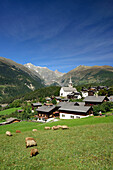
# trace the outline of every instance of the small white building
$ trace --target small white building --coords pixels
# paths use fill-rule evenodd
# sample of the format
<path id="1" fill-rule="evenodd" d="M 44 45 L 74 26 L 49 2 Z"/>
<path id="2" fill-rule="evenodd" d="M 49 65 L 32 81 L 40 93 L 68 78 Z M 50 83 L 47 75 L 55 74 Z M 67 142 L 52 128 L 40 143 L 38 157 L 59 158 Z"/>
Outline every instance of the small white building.
<path id="1" fill-rule="evenodd" d="M 84 98 L 88 96 L 88 91 L 81 91 L 83 99 Z"/>
<path id="2" fill-rule="evenodd" d="M 65 97 L 67 97 L 67 95 L 72 93 L 73 92 L 77 92 L 76 88 L 73 88 L 71 78 L 70 76 L 70 79 L 68 87 L 61 87 L 60 92 L 60 96 Z"/>
<path id="3" fill-rule="evenodd" d="M 62 87 L 60 91 L 60 96 L 65 97 L 67 97 L 67 95 L 73 92 L 76 92 L 76 88 L 70 87 Z"/>

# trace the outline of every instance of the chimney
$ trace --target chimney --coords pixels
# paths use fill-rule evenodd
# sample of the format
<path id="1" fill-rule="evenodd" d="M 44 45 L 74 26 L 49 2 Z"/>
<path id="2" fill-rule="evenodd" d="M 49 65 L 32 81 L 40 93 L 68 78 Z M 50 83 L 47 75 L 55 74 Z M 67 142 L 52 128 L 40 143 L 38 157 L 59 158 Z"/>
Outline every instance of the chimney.
<path id="1" fill-rule="evenodd" d="M 98 97 L 98 94 L 96 92 L 96 97 Z"/>

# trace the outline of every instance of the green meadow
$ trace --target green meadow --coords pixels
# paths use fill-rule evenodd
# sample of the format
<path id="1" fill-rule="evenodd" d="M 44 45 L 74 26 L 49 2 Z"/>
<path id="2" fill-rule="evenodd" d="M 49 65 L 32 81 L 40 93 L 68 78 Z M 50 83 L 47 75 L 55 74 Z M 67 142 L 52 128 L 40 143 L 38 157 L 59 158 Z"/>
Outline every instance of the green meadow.
<path id="1" fill-rule="evenodd" d="M 0 126 L 0 169 L 3 170 L 11 169 L 20 170 L 35 170 L 39 169 L 43 170 L 62 169 L 60 170 L 81 169 L 85 170 L 88 169 L 93 169 L 91 170 L 97 169 L 101 170 L 106 169 L 113 169 L 113 116 L 106 117 L 91 117 L 82 119 L 68 120 L 62 120 L 55 122 L 44 124 L 37 123 L 31 122 L 24 122 L 16 123 L 8 125 Z M 37 142 L 37 146 L 29 148 L 25 147 L 25 137 L 33 137 Z M 44 130 L 44 126 L 48 126 L 59 125 L 68 125 L 70 129 L 64 130 L 61 129 L 57 130 Z M 30 158 L 30 152 L 32 148 L 37 148 L 40 153 L 36 156 Z M 9 137 L 4 134 L 8 130 L 12 132 L 13 136 Z M 15 133 L 16 130 L 21 130 L 20 134 Z M 31 130 L 34 128 L 38 130 L 36 133 Z"/>
<path id="2" fill-rule="evenodd" d="M 0 110 L 0 115 L 8 115 L 16 111 L 17 110 L 23 109 L 20 107 L 17 108 L 11 108 L 1 111 Z"/>

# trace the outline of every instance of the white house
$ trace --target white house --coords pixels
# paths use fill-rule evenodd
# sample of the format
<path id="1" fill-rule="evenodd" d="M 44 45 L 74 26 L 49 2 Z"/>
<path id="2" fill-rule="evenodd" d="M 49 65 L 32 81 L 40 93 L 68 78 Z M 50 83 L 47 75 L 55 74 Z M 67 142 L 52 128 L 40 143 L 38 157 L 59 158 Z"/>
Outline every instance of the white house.
<path id="1" fill-rule="evenodd" d="M 73 106 L 69 104 L 70 105 L 66 104 L 68 105 L 61 106 L 59 109 L 60 119 L 71 119 L 84 118 L 90 116 L 92 114 L 92 110 L 91 106 L 82 106 L 84 105 L 74 106 L 73 104 Z"/>
<path id="2" fill-rule="evenodd" d="M 81 91 L 82 95 L 83 98 L 84 96 L 84 98 L 88 96 L 88 91 Z"/>
<path id="3" fill-rule="evenodd" d="M 70 79 L 68 87 L 62 87 L 60 90 L 60 96 L 65 97 L 67 97 L 67 95 L 73 92 L 77 92 L 76 88 L 73 88 L 71 78 L 70 76 Z"/>

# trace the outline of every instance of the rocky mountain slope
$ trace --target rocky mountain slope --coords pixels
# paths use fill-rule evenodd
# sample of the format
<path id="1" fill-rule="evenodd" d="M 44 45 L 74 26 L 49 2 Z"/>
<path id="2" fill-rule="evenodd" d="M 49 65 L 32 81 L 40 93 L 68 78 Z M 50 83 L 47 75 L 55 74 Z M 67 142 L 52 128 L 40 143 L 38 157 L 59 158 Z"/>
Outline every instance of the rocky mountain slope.
<path id="1" fill-rule="evenodd" d="M 26 63 L 28 64 L 23 65 L 30 70 L 32 70 L 36 75 L 36 73 L 40 75 L 42 78 L 43 79 L 44 79 L 46 85 L 49 85 L 54 83 L 58 81 L 57 79 L 65 74 L 63 73 L 62 73 L 57 70 L 54 71 L 50 70 L 46 67 L 44 67 L 36 66 L 30 63 Z"/>
<path id="2" fill-rule="evenodd" d="M 8 97 L 13 97 L 17 95 L 24 94 L 29 91 L 37 89 L 44 86 L 43 83 L 42 79 L 41 79 L 39 74 L 38 73 L 36 74 L 25 67 L 24 66 L 13 61 L 12 60 L 1 57 L 0 58 L 0 101 Z"/>
<path id="3" fill-rule="evenodd" d="M 74 85 L 80 85 L 95 83 L 99 84 L 103 83 L 104 85 L 104 82 L 112 81 L 113 83 L 113 67 L 111 66 L 87 66 L 81 65 L 77 67 L 66 74 L 64 76 L 60 77 L 58 81 L 60 85 L 64 86 L 68 85 L 69 79 L 71 75 L 71 78 Z"/>

